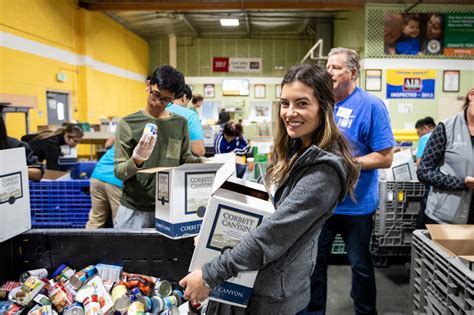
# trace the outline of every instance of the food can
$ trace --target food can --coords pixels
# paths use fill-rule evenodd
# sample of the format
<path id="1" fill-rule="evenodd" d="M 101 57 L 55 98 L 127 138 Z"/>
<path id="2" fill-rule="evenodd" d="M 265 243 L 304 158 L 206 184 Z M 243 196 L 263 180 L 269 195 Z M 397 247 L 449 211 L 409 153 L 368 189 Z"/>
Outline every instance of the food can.
<path id="1" fill-rule="evenodd" d="M 143 133 L 144 134 L 156 135 L 158 130 L 158 126 L 152 123 L 147 123 L 144 128 Z"/>
<path id="2" fill-rule="evenodd" d="M 161 297 L 157 296 L 152 296 L 154 297 L 151 297 L 152 306 L 151 313 L 156 314 L 162 311 L 164 307 L 164 303 Z"/>
<path id="3" fill-rule="evenodd" d="M 129 305 L 130 305 L 130 301 L 127 295 L 127 290 L 126 286 L 122 284 L 117 284 L 112 290 L 111 295 L 115 310 L 120 311 L 118 312 L 124 313 L 126 312 Z"/>
<path id="4" fill-rule="evenodd" d="M 137 301 L 136 301 L 132 303 L 131 303 L 127 310 L 127 314 L 130 315 L 144 315 L 144 306 L 141 302 Z"/>
<path id="5" fill-rule="evenodd" d="M 65 315 L 85 315 L 83 307 L 79 303 L 75 302 L 65 308 L 62 314 Z"/>
<path id="6" fill-rule="evenodd" d="M 178 304 L 177 298 L 175 296 L 171 295 L 163 298 L 164 305 L 164 309 L 170 309 L 177 306 Z"/>
<path id="7" fill-rule="evenodd" d="M 86 280 L 98 272 L 94 265 L 90 265 L 72 275 L 69 279 L 69 281 L 72 287 L 76 290 L 78 290 L 86 281 Z"/>
<path id="8" fill-rule="evenodd" d="M 172 291 L 172 286 L 170 282 L 166 280 L 157 280 L 154 287 L 154 294 L 161 297 L 165 297 L 170 296 L 170 295 Z"/>
<path id="9" fill-rule="evenodd" d="M 180 305 L 184 302 L 184 295 L 182 291 L 178 290 L 173 290 L 172 293 L 172 295 L 176 297 L 178 304 L 177 303 L 178 307 Z"/>
<path id="10" fill-rule="evenodd" d="M 73 274 L 74 276 L 75 271 L 69 267 L 63 264 L 61 264 L 51 276 L 53 279 L 59 282 L 66 282 Z"/>
<path id="11" fill-rule="evenodd" d="M 74 299 L 70 292 L 69 293 L 61 282 L 56 282 L 58 283 L 52 283 L 51 287 L 48 291 L 48 295 L 55 309 L 60 313 L 69 305 L 73 303 Z"/>
<path id="12" fill-rule="evenodd" d="M 20 275 L 20 282 L 25 282 L 30 276 L 34 276 L 39 279 L 43 279 L 48 277 L 48 273 L 47 269 L 43 268 L 39 269 L 31 270 L 25 272 Z"/>
<path id="13" fill-rule="evenodd" d="M 28 314 L 29 315 L 54 315 L 53 310 L 51 305 L 45 305 L 43 306 L 38 306 L 38 307 L 31 310 Z"/>
<path id="14" fill-rule="evenodd" d="M 43 288 L 44 284 L 41 280 L 33 276 L 29 276 L 26 280 L 20 287 L 18 291 L 13 295 L 13 301 L 23 306 L 27 306 L 39 292 Z"/>
<path id="15" fill-rule="evenodd" d="M 0 288 L 0 299 L 2 299 L 4 300 L 8 298 L 8 295 L 11 290 L 15 288 L 20 286 L 21 284 L 20 282 L 8 281 L 4 283 L 3 283 L 1 287 Z"/>

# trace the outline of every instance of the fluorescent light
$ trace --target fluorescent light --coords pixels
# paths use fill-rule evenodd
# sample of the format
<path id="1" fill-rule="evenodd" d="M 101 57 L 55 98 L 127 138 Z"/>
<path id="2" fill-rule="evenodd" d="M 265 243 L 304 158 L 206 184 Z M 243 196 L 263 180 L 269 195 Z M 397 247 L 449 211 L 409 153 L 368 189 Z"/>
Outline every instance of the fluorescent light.
<path id="1" fill-rule="evenodd" d="M 237 19 L 232 19 L 234 18 L 230 19 L 229 18 L 227 19 L 220 19 L 220 22 L 222 26 L 239 26 L 239 20 Z"/>

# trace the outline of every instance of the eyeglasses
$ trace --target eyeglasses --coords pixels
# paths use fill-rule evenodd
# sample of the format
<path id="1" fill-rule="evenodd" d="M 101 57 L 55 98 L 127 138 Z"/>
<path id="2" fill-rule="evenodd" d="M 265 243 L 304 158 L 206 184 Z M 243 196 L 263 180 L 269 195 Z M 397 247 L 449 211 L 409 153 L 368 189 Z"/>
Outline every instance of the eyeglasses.
<path id="1" fill-rule="evenodd" d="M 150 87 L 150 96 L 152 100 L 153 101 L 157 103 L 158 102 L 162 102 L 160 103 L 167 105 L 165 104 L 171 103 L 174 99 L 175 98 L 167 97 L 163 97 L 159 91 L 153 90 Z"/>

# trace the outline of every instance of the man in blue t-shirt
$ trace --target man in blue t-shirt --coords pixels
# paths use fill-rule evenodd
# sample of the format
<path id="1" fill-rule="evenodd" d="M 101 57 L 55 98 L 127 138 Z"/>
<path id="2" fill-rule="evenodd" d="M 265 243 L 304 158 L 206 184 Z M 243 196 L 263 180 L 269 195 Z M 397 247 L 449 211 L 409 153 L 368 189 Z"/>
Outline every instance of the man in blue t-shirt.
<path id="1" fill-rule="evenodd" d="M 187 103 L 193 98 L 192 92 L 189 86 L 185 84 L 183 95 L 177 97 L 166 109 L 171 112 L 184 117 L 187 120 L 190 137 L 190 141 L 191 151 L 195 156 L 204 156 L 205 152 L 205 148 L 203 140 L 203 128 L 201 124 L 198 116 L 196 112 L 187 108 L 186 109 Z"/>
<path id="2" fill-rule="evenodd" d="M 351 296 L 353 300 L 356 314 L 376 314 L 376 284 L 371 254 L 369 248 L 373 225 L 373 214 L 378 205 L 378 168 L 389 168 L 392 162 L 395 140 L 391 129 L 388 112 L 383 102 L 355 85 L 360 71 L 359 58 L 356 52 L 350 49 L 342 48 L 333 48 L 330 52 L 326 67 L 332 76 L 336 104 L 334 110 L 335 119 L 339 127 L 351 145 L 354 162 L 360 166 L 361 172 L 355 191 L 356 202 L 348 196 L 336 207 L 334 215 L 325 223 L 319 237 L 317 263 L 311 280 L 311 299 L 308 309 L 309 314 L 324 314 L 326 308 L 327 286 L 327 267 L 334 237 L 340 233 L 345 243 L 347 254 L 352 270 L 352 285 Z"/>
<path id="3" fill-rule="evenodd" d="M 416 165 L 418 168 L 424 150 L 429 139 L 432 131 L 436 126 L 435 122 L 433 118 L 429 116 L 426 117 L 421 119 L 416 122 L 415 127 L 419 138 L 416 156 Z"/>

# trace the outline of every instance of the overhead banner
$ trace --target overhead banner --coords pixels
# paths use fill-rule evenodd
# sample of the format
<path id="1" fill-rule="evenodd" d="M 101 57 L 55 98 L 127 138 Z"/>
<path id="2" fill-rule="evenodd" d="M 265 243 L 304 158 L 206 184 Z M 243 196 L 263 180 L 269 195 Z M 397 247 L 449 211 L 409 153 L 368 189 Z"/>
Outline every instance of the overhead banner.
<path id="1" fill-rule="evenodd" d="M 429 13 L 404 14 L 400 13 L 387 13 L 384 17 L 384 53 L 391 55 L 434 55 L 459 56 L 474 55 L 474 13 L 453 13 L 449 14 Z"/>
<path id="2" fill-rule="evenodd" d="M 434 99 L 435 93 L 435 84 L 436 70 L 405 70 L 387 70 L 387 90 L 386 99 Z"/>
<path id="3" fill-rule="evenodd" d="M 213 57 L 212 66 L 213 72 L 234 72 L 257 73 L 262 73 L 262 58 L 243 58 L 221 57 Z"/>

